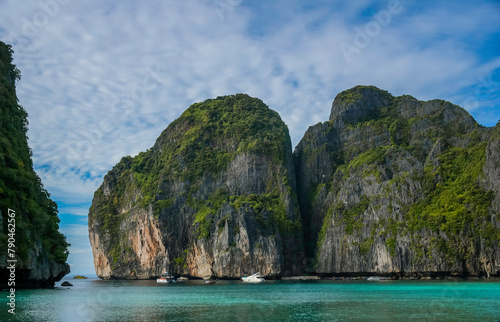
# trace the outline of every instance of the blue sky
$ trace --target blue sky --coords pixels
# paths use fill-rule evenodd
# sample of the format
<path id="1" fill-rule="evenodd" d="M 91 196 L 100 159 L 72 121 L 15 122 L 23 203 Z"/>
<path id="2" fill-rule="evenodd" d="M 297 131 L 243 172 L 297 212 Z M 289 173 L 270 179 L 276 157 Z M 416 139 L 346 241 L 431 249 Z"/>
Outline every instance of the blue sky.
<path id="1" fill-rule="evenodd" d="M 28 1 L 0 0 L 0 39 L 12 45 L 15 51 L 15 62 L 23 74 L 17 86 L 20 102 L 29 113 L 29 144 L 32 149 L 35 168 L 45 186 L 59 206 L 62 230 L 71 244 L 69 261 L 75 274 L 94 273 L 87 228 L 87 216 L 94 192 L 102 182 L 103 177 L 122 156 L 134 155 L 151 147 L 163 129 L 193 103 L 218 96 L 243 92 L 261 99 L 280 114 L 289 127 L 294 147 L 309 126 L 328 119 L 331 103 L 337 93 L 360 84 L 375 85 L 396 95 L 409 94 L 421 100 L 446 99 L 465 108 L 484 126 L 494 126 L 500 118 L 500 5 L 498 1 L 326 1 L 212 0 L 156 1 L 98 1 L 54 0 Z"/>

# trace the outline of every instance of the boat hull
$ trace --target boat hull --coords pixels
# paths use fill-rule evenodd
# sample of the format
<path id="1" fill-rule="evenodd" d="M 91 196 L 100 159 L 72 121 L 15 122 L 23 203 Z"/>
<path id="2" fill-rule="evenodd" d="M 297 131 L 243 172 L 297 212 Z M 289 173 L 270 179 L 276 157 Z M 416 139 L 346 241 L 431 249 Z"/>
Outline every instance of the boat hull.
<path id="1" fill-rule="evenodd" d="M 175 279 L 173 275 L 168 273 L 169 272 L 165 272 L 161 277 L 157 278 L 157 283 L 164 283 L 162 284 L 169 283 L 174 283 L 175 281 Z"/>
<path id="2" fill-rule="evenodd" d="M 260 283 L 265 281 L 265 279 L 261 277 L 260 273 L 256 273 L 250 276 L 240 278 L 243 282 L 250 283 Z"/>
<path id="3" fill-rule="evenodd" d="M 156 279 L 157 283 L 164 283 L 162 284 L 171 283 L 175 283 L 175 279 L 172 277 L 161 277 Z"/>
<path id="4" fill-rule="evenodd" d="M 241 280 L 246 283 L 260 283 L 265 282 L 265 279 L 261 278 L 253 279 L 247 279 L 245 278 Z"/>

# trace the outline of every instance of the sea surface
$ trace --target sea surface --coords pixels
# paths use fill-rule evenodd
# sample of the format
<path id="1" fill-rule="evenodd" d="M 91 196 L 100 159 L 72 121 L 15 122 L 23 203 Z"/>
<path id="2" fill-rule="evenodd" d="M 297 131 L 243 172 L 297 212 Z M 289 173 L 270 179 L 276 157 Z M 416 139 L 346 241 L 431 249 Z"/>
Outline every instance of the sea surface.
<path id="1" fill-rule="evenodd" d="M 500 321 L 500 281 L 321 281 L 299 282 L 269 281 L 259 284 L 244 284 L 238 281 L 220 281 L 212 285 L 204 285 L 199 279 L 183 283 L 160 285 L 153 281 L 107 281 L 90 278 L 86 280 L 65 279 L 75 286 L 68 288 L 59 287 L 51 290 L 20 290 L 16 292 L 16 311 L 15 320 L 7 311 L 7 292 L 1 292 L 1 303 L 0 321 L 202 321 L 356 321 L 406 321 L 410 320 L 433 321 Z"/>

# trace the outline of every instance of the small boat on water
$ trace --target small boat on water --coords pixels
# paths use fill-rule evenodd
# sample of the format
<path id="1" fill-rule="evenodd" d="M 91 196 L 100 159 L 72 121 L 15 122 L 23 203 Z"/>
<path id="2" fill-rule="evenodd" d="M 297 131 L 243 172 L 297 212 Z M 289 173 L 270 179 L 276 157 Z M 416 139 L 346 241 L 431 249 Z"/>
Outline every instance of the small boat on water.
<path id="1" fill-rule="evenodd" d="M 180 276 L 182 277 L 177 278 L 176 282 L 178 283 L 179 282 L 186 282 L 190 279 L 188 277 L 184 277 Z"/>
<path id="2" fill-rule="evenodd" d="M 173 275 L 168 273 L 169 272 L 165 272 L 161 277 L 157 278 L 157 283 L 175 283 L 175 279 Z"/>
<path id="3" fill-rule="evenodd" d="M 204 284 L 215 284 L 216 282 L 216 280 L 208 279 L 210 280 L 204 280 Z"/>
<path id="4" fill-rule="evenodd" d="M 387 277 L 376 276 L 372 276 L 367 278 L 367 281 L 385 281 L 390 280 L 393 278 Z"/>
<path id="5" fill-rule="evenodd" d="M 241 279 L 243 282 L 252 283 L 260 283 L 265 281 L 265 279 L 259 274 L 261 273 L 256 273 L 254 274 L 246 277 L 242 277 Z"/>

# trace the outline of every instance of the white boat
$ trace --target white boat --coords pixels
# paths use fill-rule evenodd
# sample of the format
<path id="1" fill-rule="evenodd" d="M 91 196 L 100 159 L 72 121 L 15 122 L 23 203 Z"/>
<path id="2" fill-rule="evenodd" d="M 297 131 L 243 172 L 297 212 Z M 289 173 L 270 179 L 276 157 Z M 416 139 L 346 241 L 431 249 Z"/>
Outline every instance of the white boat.
<path id="1" fill-rule="evenodd" d="M 370 276 L 372 277 L 368 277 L 367 280 L 368 281 L 380 281 L 381 279 L 381 277 L 379 276 Z"/>
<path id="2" fill-rule="evenodd" d="M 175 279 L 173 275 L 172 275 L 167 272 L 165 272 L 162 277 L 157 278 L 157 283 L 175 283 Z"/>
<path id="3" fill-rule="evenodd" d="M 243 282 L 252 283 L 260 283 L 265 281 L 265 279 L 259 274 L 261 273 L 255 273 L 255 274 L 245 277 L 243 277 L 241 278 Z"/>
<path id="4" fill-rule="evenodd" d="M 190 279 L 188 277 L 184 277 L 180 276 L 182 277 L 177 278 L 176 282 L 186 282 Z"/>

